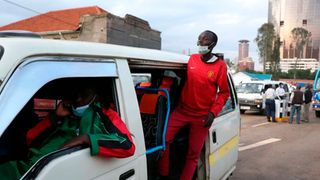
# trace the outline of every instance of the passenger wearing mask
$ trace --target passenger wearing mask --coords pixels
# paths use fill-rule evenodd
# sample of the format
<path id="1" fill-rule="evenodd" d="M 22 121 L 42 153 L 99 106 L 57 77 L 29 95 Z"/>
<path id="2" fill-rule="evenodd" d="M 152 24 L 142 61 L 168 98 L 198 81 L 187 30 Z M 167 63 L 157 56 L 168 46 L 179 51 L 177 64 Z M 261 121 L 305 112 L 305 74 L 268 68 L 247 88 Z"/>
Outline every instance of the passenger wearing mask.
<path id="1" fill-rule="evenodd" d="M 94 89 L 89 87 L 84 87 L 80 90 L 77 90 L 73 93 L 74 97 L 69 100 L 65 100 L 60 102 L 55 112 L 51 113 L 44 119 L 27 132 L 26 143 L 29 147 L 30 151 L 26 160 L 10 161 L 0 165 L 0 177 L 4 179 L 18 179 L 34 164 L 42 157 L 47 154 L 54 151 L 65 148 L 77 146 L 86 146 L 90 147 L 90 152 L 92 156 L 100 155 L 98 156 L 125 158 L 133 155 L 135 150 L 131 135 L 126 126 L 120 118 L 117 113 L 108 107 L 104 107 L 101 103 L 97 101 L 97 95 Z"/>
<path id="2" fill-rule="evenodd" d="M 159 163 L 159 174 L 162 176 L 169 176 L 169 152 L 170 144 L 173 140 L 175 136 L 182 127 L 186 126 L 190 126 L 188 150 L 184 167 L 180 179 L 185 180 L 191 180 L 194 174 L 201 151 L 208 134 L 209 129 L 228 99 L 229 95 L 229 92 L 227 76 L 227 66 L 219 54 L 213 54 L 212 51 L 218 40 L 217 35 L 213 32 L 208 30 L 201 33 L 198 38 L 198 42 L 199 54 L 194 54 L 190 56 L 187 69 L 187 76 L 178 106 L 173 112 L 170 117 L 166 137 L 166 149 Z"/>

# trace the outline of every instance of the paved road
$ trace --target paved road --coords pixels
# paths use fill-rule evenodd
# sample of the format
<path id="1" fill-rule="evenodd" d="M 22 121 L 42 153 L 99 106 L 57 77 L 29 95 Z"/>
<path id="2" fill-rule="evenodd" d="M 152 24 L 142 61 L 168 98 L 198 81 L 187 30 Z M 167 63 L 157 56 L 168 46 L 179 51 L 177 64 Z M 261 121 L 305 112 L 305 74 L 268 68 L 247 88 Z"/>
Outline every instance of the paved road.
<path id="1" fill-rule="evenodd" d="M 311 120 L 309 123 L 296 124 L 280 123 L 266 123 L 266 117 L 253 112 L 245 113 L 247 114 L 241 115 L 242 122 L 241 123 L 240 147 L 239 156 L 237 164 L 237 168 L 230 180 L 249 180 L 254 179 L 265 180 L 305 180 L 320 180 L 320 118 L 315 118 L 313 112 L 310 112 Z"/>

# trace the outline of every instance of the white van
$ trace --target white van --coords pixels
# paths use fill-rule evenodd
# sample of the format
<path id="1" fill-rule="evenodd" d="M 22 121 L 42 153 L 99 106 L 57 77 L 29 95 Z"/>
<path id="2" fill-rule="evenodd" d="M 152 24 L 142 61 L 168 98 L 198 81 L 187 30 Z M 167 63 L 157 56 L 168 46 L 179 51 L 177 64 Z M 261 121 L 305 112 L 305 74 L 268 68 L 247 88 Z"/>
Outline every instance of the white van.
<path id="1" fill-rule="evenodd" d="M 39 120 L 55 107 L 58 101 L 66 96 L 65 92 L 71 87 L 74 82 L 95 82 L 100 89 L 100 95 L 104 95 L 112 103 L 132 134 L 136 148 L 135 154 L 128 158 L 119 158 L 91 157 L 89 148 L 77 147 L 55 151 L 43 157 L 24 175 L 22 179 L 116 179 L 136 179 L 141 180 L 154 179 L 156 175 L 157 163 L 161 150 L 165 148 L 164 139 L 168 117 L 177 102 L 184 79 L 188 56 L 155 50 L 104 44 L 70 41 L 48 40 L 29 38 L 0 38 L 0 109 L 0 158 L 13 160 L 18 158 L 24 150 L 23 142 L 19 142 L 17 137 L 23 137 L 25 133 L 33 124 L 29 118 L 30 113 L 38 115 Z M 226 179 L 235 169 L 238 153 L 240 118 L 238 101 L 230 73 L 228 79 L 231 95 L 228 101 L 210 129 L 209 135 L 204 147 L 195 176 L 199 179 Z M 184 157 L 187 147 L 187 138 L 182 130 L 173 145 L 171 164 L 171 175 L 179 174 L 183 164 Z M 160 94 L 155 101 L 149 102 L 144 95 Z M 162 86 L 164 79 L 172 79 L 170 87 Z M 144 107 L 154 107 L 154 112 L 145 111 Z M 141 88 L 143 83 L 149 83 L 149 88 Z"/>
<path id="2" fill-rule="evenodd" d="M 246 110 L 250 110 L 259 111 L 262 113 L 264 112 L 265 106 L 263 95 L 269 86 L 273 85 L 277 87 L 278 87 L 281 82 L 284 86 L 284 89 L 286 93 L 287 97 L 289 97 L 289 91 L 288 84 L 284 82 L 278 81 L 245 81 L 240 84 L 237 88 L 237 92 L 239 100 L 241 114 L 245 113 Z"/>

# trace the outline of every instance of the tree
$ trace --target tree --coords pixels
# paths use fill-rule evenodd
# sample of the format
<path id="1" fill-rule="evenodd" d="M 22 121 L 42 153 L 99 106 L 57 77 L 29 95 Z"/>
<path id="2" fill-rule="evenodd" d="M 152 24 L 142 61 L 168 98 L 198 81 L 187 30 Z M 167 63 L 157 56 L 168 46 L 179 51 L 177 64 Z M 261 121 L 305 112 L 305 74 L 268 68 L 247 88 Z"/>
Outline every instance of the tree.
<path id="1" fill-rule="evenodd" d="M 277 35 L 274 40 L 273 46 L 272 59 L 273 64 L 271 64 L 271 71 L 274 71 L 274 73 L 279 74 L 280 71 L 281 73 L 280 64 L 280 48 L 281 44 L 280 37 Z"/>
<path id="2" fill-rule="evenodd" d="M 296 59 L 294 67 L 294 78 L 296 78 L 296 72 L 297 74 L 296 68 L 297 70 L 297 64 L 298 60 L 302 58 L 303 50 L 304 46 L 309 42 L 311 36 L 311 32 L 303 28 L 299 27 L 295 28 L 291 31 L 292 38 L 293 44 L 293 45 L 295 48 L 297 56 Z"/>
<path id="3" fill-rule="evenodd" d="M 276 64 L 274 63 L 273 54 L 273 49 L 274 45 L 273 44 L 276 37 L 274 27 L 272 23 L 264 23 L 258 30 L 258 34 L 255 40 L 257 44 L 260 58 L 260 62 L 264 63 L 263 64 L 263 71 L 265 74 L 266 70 L 266 62 L 270 62 L 270 65 Z"/>

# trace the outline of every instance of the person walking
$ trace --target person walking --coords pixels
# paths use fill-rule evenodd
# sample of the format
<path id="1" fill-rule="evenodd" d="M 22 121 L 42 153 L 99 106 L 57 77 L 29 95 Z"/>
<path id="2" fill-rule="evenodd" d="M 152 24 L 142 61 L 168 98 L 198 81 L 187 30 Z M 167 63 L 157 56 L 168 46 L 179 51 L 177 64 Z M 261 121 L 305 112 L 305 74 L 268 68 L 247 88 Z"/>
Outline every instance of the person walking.
<path id="1" fill-rule="evenodd" d="M 310 106 L 312 99 L 313 95 L 312 90 L 311 91 L 312 86 L 311 84 L 307 84 L 306 87 L 306 89 L 304 93 L 304 99 L 305 97 L 303 108 L 303 118 L 304 116 L 303 121 L 305 122 L 309 122 L 309 112 Z"/>
<path id="2" fill-rule="evenodd" d="M 191 180 L 194 174 L 202 148 L 207 137 L 210 128 L 214 120 L 222 109 L 229 96 L 229 91 L 227 77 L 227 66 L 221 57 L 211 53 L 217 42 L 218 38 L 214 32 L 208 30 L 201 33 L 198 38 L 198 42 L 199 54 L 194 54 L 190 56 L 187 68 L 187 76 L 178 106 L 173 112 L 170 117 L 165 142 L 166 140 L 166 148 L 159 162 L 159 169 L 160 179 L 165 179 L 169 174 L 169 160 L 170 146 L 175 136 L 182 127 L 189 125 L 190 129 L 189 134 L 189 139 L 188 150 L 184 167 L 180 179 L 185 180 Z"/>
<path id="3" fill-rule="evenodd" d="M 275 98 L 276 96 L 275 85 L 269 85 L 269 86 L 265 93 L 265 97 L 266 101 L 265 102 L 266 106 L 266 110 L 267 118 L 268 122 L 276 122 L 275 117 Z M 272 120 L 270 119 L 271 117 L 272 119 Z"/>
<path id="4" fill-rule="evenodd" d="M 298 85 L 296 86 L 296 90 L 292 93 L 290 98 L 291 106 L 290 119 L 289 123 L 292 124 L 293 120 L 293 117 L 295 113 L 296 110 L 297 114 L 296 119 L 297 124 L 301 124 L 300 123 L 301 107 L 304 101 L 304 94 L 301 90 L 301 87 L 302 86 Z"/>

